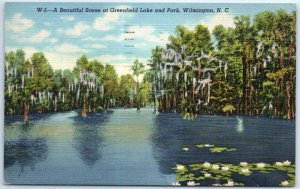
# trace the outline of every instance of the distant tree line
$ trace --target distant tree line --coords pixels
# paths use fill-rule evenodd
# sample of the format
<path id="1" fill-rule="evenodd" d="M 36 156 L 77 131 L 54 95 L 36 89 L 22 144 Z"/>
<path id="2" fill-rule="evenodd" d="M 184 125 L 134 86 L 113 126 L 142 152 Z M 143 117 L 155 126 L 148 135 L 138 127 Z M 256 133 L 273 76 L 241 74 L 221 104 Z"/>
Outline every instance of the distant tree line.
<path id="1" fill-rule="evenodd" d="M 296 11 L 289 13 L 281 9 L 276 12 L 266 11 L 256 14 L 252 22 L 249 16 L 234 17 L 234 28 L 226 28 L 222 25 L 216 26 L 213 31 L 214 42 L 207 27 L 203 25 L 197 25 L 194 30 L 190 30 L 180 25 L 176 27 L 176 34 L 169 37 L 169 42 L 165 48 L 158 46 L 152 50 L 150 69 L 146 74 L 146 78 L 151 84 L 151 98 L 153 102 L 158 102 L 158 111 L 163 112 L 173 111 L 180 112 L 187 118 L 193 118 L 197 113 L 208 114 L 223 113 L 227 115 L 231 113 L 245 115 L 266 115 L 290 119 L 295 118 L 296 55 Z"/>
<path id="2" fill-rule="evenodd" d="M 6 54 L 5 95 L 5 115 L 23 114 L 24 123 L 28 121 L 29 112 L 38 112 L 36 113 L 63 111 L 74 109 L 82 109 L 82 116 L 86 117 L 88 112 L 96 112 L 103 111 L 112 107 L 129 107 L 146 106 L 149 92 L 145 83 L 141 82 L 138 92 L 137 87 L 137 82 L 130 74 L 118 76 L 113 66 L 108 64 L 103 65 L 98 60 L 90 60 L 84 55 L 77 60 L 76 65 L 73 70 L 53 70 L 47 59 L 41 51 L 33 54 L 30 60 L 26 60 L 24 51 L 20 49 L 15 52 L 11 51 Z"/>
<path id="3" fill-rule="evenodd" d="M 181 25 L 176 27 L 175 35 L 169 36 L 169 41 L 166 47 L 156 46 L 152 51 L 152 55 L 148 64 L 149 69 L 145 71 L 145 65 L 136 60 L 131 68 L 133 74 L 118 76 L 113 66 L 108 64 L 103 64 L 96 60 L 90 60 L 84 55 L 79 58 L 73 70 L 54 70 L 42 52 L 36 52 L 27 60 L 22 49 L 5 53 L 5 115 L 23 114 L 24 122 L 28 121 L 29 112 L 43 112 L 62 111 L 74 109 L 82 109 L 82 116 L 86 117 L 88 112 L 104 111 L 112 107 L 135 107 L 139 110 L 142 106 L 151 105 L 159 112 L 175 112 L 182 113 L 185 118 L 193 118 L 198 114 L 213 114 L 266 115 L 289 119 L 295 119 L 296 54 L 296 11 L 289 13 L 281 9 L 276 12 L 266 11 L 256 14 L 252 22 L 249 16 L 243 16 L 235 17 L 235 28 L 226 28 L 222 25 L 216 26 L 211 34 L 205 25 L 197 25 L 193 31 Z M 139 81 L 141 74 L 144 74 L 144 79 Z"/>

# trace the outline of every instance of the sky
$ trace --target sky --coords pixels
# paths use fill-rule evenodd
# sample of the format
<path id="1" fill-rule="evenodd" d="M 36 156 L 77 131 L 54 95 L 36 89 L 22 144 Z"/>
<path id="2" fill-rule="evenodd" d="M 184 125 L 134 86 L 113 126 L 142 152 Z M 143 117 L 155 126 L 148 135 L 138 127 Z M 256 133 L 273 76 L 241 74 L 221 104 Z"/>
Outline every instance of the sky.
<path id="1" fill-rule="evenodd" d="M 87 56 L 90 60 L 95 59 L 104 64 L 110 64 L 114 65 L 116 70 L 119 75 L 131 73 L 130 68 L 136 58 L 146 65 L 151 56 L 151 50 L 157 45 L 164 47 L 168 42 L 168 35 L 175 35 L 175 29 L 177 25 L 183 25 L 192 30 L 197 24 L 205 24 L 211 32 L 216 25 L 222 24 L 226 27 L 234 27 L 234 16 L 247 15 L 253 18 L 258 13 L 267 10 L 275 11 L 282 8 L 289 12 L 296 9 L 295 4 L 210 4 L 164 3 L 6 3 L 5 10 L 5 52 L 18 49 L 23 49 L 26 54 L 26 58 L 30 58 L 34 52 L 43 52 L 51 65 L 55 69 L 72 69 L 76 64 L 76 60 L 83 54 Z M 80 8 L 107 9 L 114 8 L 120 9 L 127 8 L 148 8 L 152 9 L 163 8 L 179 8 L 182 13 L 123 13 L 104 12 L 84 13 L 59 12 L 61 7 L 67 9 Z M 183 13 L 181 8 L 206 8 L 210 9 L 223 8 L 229 8 L 229 12 L 215 13 Z M 53 12 L 49 11 L 45 12 L 37 12 L 37 8 L 46 8 L 50 10 L 57 8 L 58 12 Z"/>

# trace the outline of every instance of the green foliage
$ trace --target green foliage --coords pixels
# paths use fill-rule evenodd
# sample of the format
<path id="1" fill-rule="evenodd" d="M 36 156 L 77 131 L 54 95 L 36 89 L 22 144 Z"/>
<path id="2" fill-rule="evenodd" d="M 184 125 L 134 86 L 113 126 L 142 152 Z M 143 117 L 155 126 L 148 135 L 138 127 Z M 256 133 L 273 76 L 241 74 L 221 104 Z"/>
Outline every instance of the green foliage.
<path id="1" fill-rule="evenodd" d="M 210 180 L 218 180 L 221 186 L 244 186 L 244 183 L 240 182 L 234 175 L 238 174 L 252 178 L 259 174 L 269 174 L 276 171 L 286 175 L 288 179 L 279 183 L 279 186 L 295 186 L 295 165 L 283 165 L 279 166 L 274 163 L 247 163 L 247 165 L 234 164 L 222 163 L 217 163 L 211 164 L 208 162 L 203 163 L 197 163 L 186 165 L 180 165 L 185 168 L 175 170 L 176 175 L 176 179 L 179 183 L 183 182 L 192 181 L 201 185 L 201 183 L 206 183 Z M 214 184 L 211 185 L 214 186 Z"/>
<path id="2" fill-rule="evenodd" d="M 137 110 L 141 109 L 140 108 L 141 103 L 142 101 L 142 97 L 140 91 L 141 89 L 139 85 L 139 75 L 143 74 L 145 71 L 145 65 L 144 67 L 143 63 L 139 62 L 138 59 L 136 59 L 131 67 L 131 69 L 133 73 L 134 76 L 136 76 L 136 87 L 137 93 L 136 95 L 137 99 L 136 97 Z"/>
<path id="3" fill-rule="evenodd" d="M 154 85 L 152 96 L 153 101 L 159 101 L 159 111 L 174 111 L 183 113 L 183 118 L 188 118 L 197 113 L 207 114 L 224 113 L 228 113 L 249 115 L 260 114 L 267 108 L 268 110 L 266 115 L 291 119 L 295 118 L 295 80 L 296 48 L 295 43 L 296 21 L 296 15 L 295 11 L 288 13 L 285 10 L 281 9 L 276 12 L 266 11 L 256 14 L 253 20 L 248 16 L 243 16 L 235 17 L 233 28 L 226 28 L 222 25 L 215 26 L 213 33 L 217 49 L 213 47 L 210 34 L 207 28 L 203 25 L 197 25 L 194 30 L 190 30 L 185 27 L 180 25 L 175 28 L 175 35 L 170 35 L 166 50 L 158 46 L 152 50 L 152 58 L 149 71 L 146 79 Z M 170 59 L 170 55 L 166 60 L 162 60 L 162 53 L 171 49 L 183 60 L 178 60 L 182 66 L 173 66 L 173 75 L 171 79 L 162 78 L 166 63 L 174 63 L 175 57 Z M 196 87 L 191 84 L 196 78 L 196 82 L 208 78 L 208 74 L 199 72 L 199 70 L 212 67 L 210 91 L 205 86 L 201 89 L 201 93 L 195 91 Z M 215 61 L 208 58 L 200 59 L 196 58 L 203 54 L 207 57 L 214 57 Z M 226 62 L 226 71 L 224 65 L 220 64 L 219 61 Z M 191 62 L 191 66 L 186 65 L 187 61 Z M 154 93 L 158 94 L 156 100 Z M 169 70 L 166 75 L 170 75 Z"/>
<path id="4" fill-rule="evenodd" d="M 132 76 L 133 75 L 127 74 L 126 75 L 122 75 L 119 80 L 120 80 L 119 83 L 118 91 L 117 93 L 119 101 L 119 105 L 123 107 L 132 107 L 133 105 L 133 98 L 134 96 L 133 91 L 136 85 L 136 82 Z M 131 98 L 132 96 L 132 100 Z"/>
<path id="5" fill-rule="evenodd" d="M 227 105 L 222 108 L 223 112 L 231 112 L 235 110 L 235 109 L 233 105 Z"/>
<path id="6" fill-rule="evenodd" d="M 5 114 L 21 114 L 29 105 L 29 111 L 34 112 L 59 111 L 86 107 L 88 111 L 100 111 L 115 106 L 136 107 L 145 106 L 152 104 L 161 112 L 174 111 L 181 113 L 185 119 L 193 119 L 196 114 L 221 114 L 226 113 L 250 115 L 259 114 L 291 119 L 295 118 L 296 58 L 296 11 L 290 13 L 282 9 L 275 12 L 269 11 L 259 12 L 252 21 L 249 16 L 235 17 L 233 28 L 226 28 L 222 25 L 216 26 L 211 33 L 205 25 L 199 24 L 192 30 L 180 25 L 175 28 L 175 34 L 170 36 L 166 48 L 157 46 L 153 48 L 148 71 L 145 70 L 145 66 L 136 59 L 131 67 L 132 75 L 118 76 L 113 66 L 108 64 L 103 65 L 98 60 L 90 60 L 84 55 L 78 58 L 74 70 L 53 70 L 43 52 L 36 52 L 30 59 L 26 60 L 24 51 L 20 50 L 5 53 L 6 68 L 5 81 Z M 86 82 L 81 82 L 83 72 L 88 77 Z M 172 49 L 168 58 L 164 58 L 166 51 Z M 139 77 L 144 73 L 144 80 L 139 82 Z M 211 81 L 199 86 L 206 79 Z M 171 70 L 169 65 L 177 61 Z M 206 69 L 212 69 L 213 71 L 202 71 Z"/>

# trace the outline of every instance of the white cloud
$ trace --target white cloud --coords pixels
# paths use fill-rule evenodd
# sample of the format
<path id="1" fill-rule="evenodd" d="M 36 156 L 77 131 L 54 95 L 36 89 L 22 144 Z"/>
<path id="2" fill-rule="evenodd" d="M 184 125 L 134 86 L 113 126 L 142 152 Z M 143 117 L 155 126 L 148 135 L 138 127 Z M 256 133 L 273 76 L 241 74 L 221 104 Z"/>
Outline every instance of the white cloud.
<path id="1" fill-rule="evenodd" d="M 57 31 L 60 33 L 62 33 L 68 36 L 79 36 L 85 31 L 89 29 L 89 26 L 85 24 L 82 22 L 78 22 L 78 23 L 73 26 L 75 27 L 65 29 L 65 30 L 61 28 L 60 27 Z"/>
<path id="2" fill-rule="evenodd" d="M 128 64 L 124 64 L 125 63 L 121 64 L 110 64 L 115 67 L 116 72 L 119 76 L 128 74 L 132 74 L 131 65 L 132 67 L 133 63 Z M 144 74 L 140 74 L 138 79 L 139 81 L 139 82 L 143 80 Z M 139 59 L 140 62 L 144 63 L 144 64 L 147 70 L 147 65 L 142 61 Z M 136 80 L 136 77 L 134 77 L 134 80 Z"/>
<path id="3" fill-rule="evenodd" d="M 53 51 L 47 51 L 44 53 L 48 61 L 51 65 L 53 69 L 72 69 L 76 66 L 76 62 L 79 57 L 78 55 L 72 54 L 65 54 L 61 52 Z"/>
<path id="4" fill-rule="evenodd" d="M 80 55 L 77 53 L 80 53 L 77 48 L 79 48 L 70 44 L 64 44 L 62 45 L 47 49 L 43 50 L 41 49 L 39 50 L 31 46 L 26 46 L 19 49 L 22 49 L 25 53 L 25 57 L 26 59 L 30 59 L 35 52 L 43 52 L 48 61 L 54 70 L 55 69 L 71 69 L 76 66 L 76 62 Z M 5 50 L 7 52 L 11 51 L 15 51 L 19 48 L 14 48 L 6 47 Z M 67 50 L 64 48 L 71 48 L 71 50 Z"/>
<path id="5" fill-rule="evenodd" d="M 158 35 L 154 33 L 156 31 L 154 27 L 150 25 L 148 26 L 130 26 L 127 30 L 131 32 L 129 33 L 124 33 L 122 34 L 117 36 L 111 35 L 104 36 L 101 40 L 105 41 L 109 41 L 120 42 L 126 39 L 127 38 L 131 38 L 137 40 L 142 40 L 157 44 L 162 45 L 166 44 L 168 40 L 169 34 L 165 32 L 160 32 Z"/>
<path id="6" fill-rule="evenodd" d="M 58 41 L 58 39 L 56 38 L 51 38 L 49 41 L 52 43 L 57 43 Z"/>
<path id="7" fill-rule="evenodd" d="M 54 69 L 71 69 L 76 66 L 76 62 L 80 55 L 87 52 L 86 50 L 76 45 L 68 43 L 63 43 L 63 44 L 51 47 L 51 48 L 46 49 L 43 51 L 47 59 L 53 68 Z"/>
<path id="8" fill-rule="evenodd" d="M 98 41 L 102 39 L 98 37 L 93 37 L 89 36 L 81 39 L 83 40 L 81 41 Z"/>
<path id="9" fill-rule="evenodd" d="M 145 64 L 147 63 L 148 58 L 141 57 L 127 56 L 121 54 L 115 55 L 110 54 L 106 54 L 94 58 L 92 59 L 96 59 L 103 63 L 112 64 L 120 64 L 124 65 L 129 64 L 133 64 L 134 60 L 137 59 L 141 62 Z"/>
<path id="10" fill-rule="evenodd" d="M 102 55 L 95 58 L 97 59 L 104 63 L 114 63 L 126 60 L 127 58 L 126 56 L 122 55 L 112 55 L 106 54 L 108 55 Z"/>
<path id="11" fill-rule="evenodd" d="M 200 23 L 208 27 L 209 31 L 212 32 L 215 26 L 219 25 L 223 25 L 225 28 L 230 27 L 234 27 L 234 17 L 231 15 L 227 13 L 220 13 L 208 18 L 206 21 Z"/>
<path id="12" fill-rule="evenodd" d="M 120 13 L 108 12 L 103 15 L 103 16 L 96 18 L 93 24 L 94 29 L 102 31 L 108 31 L 112 29 L 113 28 L 113 24 L 119 21 L 121 17 L 121 14 L 122 14 L 122 18 L 123 17 L 126 15 L 124 14 Z M 126 6 L 117 6 L 116 9 L 121 9 L 130 8 L 132 7 Z"/>
<path id="13" fill-rule="evenodd" d="M 106 48 L 106 46 L 105 45 L 97 44 L 90 44 L 92 45 L 88 45 L 88 47 L 95 48 L 95 49 L 99 49 Z"/>
<path id="14" fill-rule="evenodd" d="M 39 43 L 43 41 L 48 38 L 49 38 L 49 37 L 51 33 L 52 32 L 50 32 L 46 30 L 40 30 L 39 32 L 34 35 L 33 35 L 30 37 L 25 37 L 17 35 L 16 36 L 12 36 L 12 39 L 14 39 L 20 42 L 29 43 Z"/>
<path id="15" fill-rule="evenodd" d="M 31 43 L 36 43 L 41 42 L 50 36 L 51 32 L 50 32 L 46 30 L 42 30 L 38 32 L 38 33 L 33 36 L 29 38 L 28 37 L 28 41 L 33 42 Z"/>
<path id="16" fill-rule="evenodd" d="M 73 69 L 76 65 L 76 60 L 80 57 L 80 53 L 87 52 L 75 45 L 65 43 L 61 45 L 42 50 L 38 50 L 35 48 L 30 46 L 26 46 L 20 49 L 24 49 L 26 59 L 30 59 L 35 52 L 43 52 L 48 61 L 51 65 L 53 69 Z M 132 74 L 131 67 L 135 59 L 137 59 L 141 62 L 147 67 L 146 63 L 148 59 L 143 57 L 138 58 L 131 56 L 128 57 L 120 54 L 118 55 L 113 55 L 107 54 L 91 59 L 98 59 L 101 63 L 105 64 L 109 64 L 113 65 L 116 70 L 117 74 L 120 75 Z M 18 49 L 16 48 L 5 47 L 6 52 L 12 51 L 16 51 Z M 139 82 L 143 78 L 143 74 L 139 78 Z"/>
<path id="17" fill-rule="evenodd" d="M 121 75 L 132 74 L 132 72 L 131 68 L 132 64 L 111 64 L 115 69 L 117 74 L 120 76 Z"/>
<path id="18" fill-rule="evenodd" d="M 61 16 L 60 19 L 64 21 L 73 21 L 75 19 L 74 16 Z"/>
<path id="19" fill-rule="evenodd" d="M 158 38 L 160 40 L 156 43 L 161 43 L 159 44 L 164 45 L 168 43 L 168 39 L 170 35 L 169 33 L 163 32 L 162 34 L 161 32 Z"/>
<path id="20" fill-rule="evenodd" d="M 168 38 L 169 34 L 164 32 L 160 32 L 159 35 L 155 35 L 155 29 L 154 27 L 149 25 L 150 26 L 133 26 L 129 27 L 128 31 L 132 31 L 135 33 L 131 34 L 133 38 L 142 39 L 146 40 L 150 42 L 157 43 L 166 43 Z"/>
<path id="21" fill-rule="evenodd" d="M 42 23 L 46 26 L 50 26 L 53 25 L 49 22 L 44 22 Z"/>
<path id="22" fill-rule="evenodd" d="M 92 59 L 96 59 L 98 60 L 102 63 L 104 64 L 108 64 L 113 65 L 116 70 L 116 71 L 119 76 L 121 75 L 132 74 L 131 67 L 132 66 L 135 59 L 138 59 L 140 63 L 141 61 L 147 68 L 147 62 L 148 58 L 141 57 L 139 58 L 131 56 L 125 56 L 120 54 L 118 55 L 114 55 L 106 54 Z M 139 78 L 140 82 L 143 77 L 143 74 L 141 74 Z"/>
<path id="23" fill-rule="evenodd" d="M 112 29 L 111 23 L 112 24 L 118 21 L 120 17 L 121 16 L 117 13 L 113 13 L 109 12 L 108 14 L 107 12 L 104 16 L 96 18 L 93 25 L 94 29 L 102 31 L 107 31 Z"/>
<path id="24" fill-rule="evenodd" d="M 40 51 L 33 47 L 28 46 L 23 48 L 22 48 L 25 53 L 25 55 L 26 59 L 30 59 L 34 53 L 39 52 L 40 52 Z"/>
<path id="25" fill-rule="evenodd" d="M 30 46 L 26 46 L 19 49 L 22 49 L 24 51 L 25 55 L 25 59 L 30 59 L 32 57 L 33 53 L 38 52 L 40 52 L 35 48 Z M 15 48 L 5 47 L 5 51 L 7 52 L 14 51 L 15 51 L 19 48 Z"/>
<path id="26" fill-rule="evenodd" d="M 110 35 L 104 36 L 104 37 L 100 39 L 104 41 L 109 41 L 120 42 L 124 40 L 125 38 L 124 34 L 122 34 L 118 36 Z"/>
<path id="27" fill-rule="evenodd" d="M 22 32 L 23 32 L 29 29 L 34 25 L 34 21 L 30 19 L 24 18 L 22 14 L 23 13 L 17 13 L 10 19 L 6 18 L 5 22 L 5 26 L 7 29 L 17 33 Z"/>
<path id="28" fill-rule="evenodd" d="M 187 22 L 182 25 L 184 26 L 188 29 L 192 31 L 193 31 L 195 27 L 198 23 Z"/>
<path id="29" fill-rule="evenodd" d="M 54 51 L 68 54 L 77 53 L 85 53 L 86 51 L 86 50 L 76 45 L 68 43 L 66 43 L 53 47 L 53 49 Z"/>

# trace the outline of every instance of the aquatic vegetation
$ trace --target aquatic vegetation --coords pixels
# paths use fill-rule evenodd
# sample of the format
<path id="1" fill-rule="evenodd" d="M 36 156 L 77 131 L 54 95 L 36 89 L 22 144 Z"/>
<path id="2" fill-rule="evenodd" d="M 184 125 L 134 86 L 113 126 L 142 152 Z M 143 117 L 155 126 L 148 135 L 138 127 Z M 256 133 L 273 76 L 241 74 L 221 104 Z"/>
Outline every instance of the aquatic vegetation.
<path id="1" fill-rule="evenodd" d="M 212 169 L 217 170 L 221 167 L 220 166 L 216 164 L 215 163 L 212 167 Z"/>
<path id="2" fill-rule="evenodd" d="M 208 148 L 214 147 L 214 145 L 208 144 L 197 144 L 196 147 L 201 148 L 205 148 L 203 147 Z"/>
<path id="3" fill-rule="evenodd" d="M 259 168 L 264 168 L 265 166 L 265 164 L 263 163 L 258 163 L 255 165 Z"/>
<path id="4" fill-rule="evenodd" d="M 196 118 L 196 115 L 189 113 L 185 113 L 183 117 L 183 119 L 188 120 L 192 120 Z"/>
<path id="5" fill-rule="evenodd" d="M 240 173 L 246 175 L 250 175 L 251 172 L 250 171 L 248 168 L 242 168 Z"/>
<path id="6" fill-rule="evenodd" d="M 227 166 L 225 166 L 221 168 L 221 170 L 226 171 L 230 170 L 229 169 L 229 167 Z"/>
<path id="7" fill-rule="evenodd" d="M 291 165 L 291 162 L 287 160 L 283 162 L 284 167 L 285 166 L 287 166 Z"/>
<path id="8" fill-rule="evenodd" d="M 289 182 L 287 181 L 282 181 L 281 184 L 283 186 L 288 186 L 289 184 Z"/>
<path id="9" fill-rule="evenodd" d="M 210 151 L 213 153 L 217 153 L 225 151 L 229 152 L 232 151 L 237 150 L 234 148 L 220 147 L 213 147 L 209 149 L 211 150 Z"/>
<path id="10" fill-rule="evenodd" d="M 196 185 L 194 181 L 188 181 L 187 184 L 187 186 L 195 186 Z"/>
<path id="11" fill-rule="evenodd" d="M 200 148 L 204 148 L 206 146 L 203 144 L 197 144 L 196 147 Z"/>
<path id="12" fill-rule="evenodd" d="M 218 153 L 226 151 L 228 152 L 238 150 L 235 148 L 225 147 L 217 146 L 209 144 L 197 144 L 196 147 L 201 148 L 209 148 L 210 152 L 214 153 Z"/>
<path id="13" fill-rule="evenodd" d="M 183 165 L 177 164 L 176 166 L 177 170 L 181 170 L 185 169 L 185 166 Z"/>
<path id="14" fill-rule="evenodd" d="M 225 184 L 223 185 L 226 186 L 234 186 L 234 182 L 231 180 L 227 180 L 229 181 Z"/>
<path id="15" fill-rule="evenodd" d="M 210 163 L 208 162 L 206 162 L 202 165 L 205 167 L 210 167 Z"/>
<path id="16" fill-rule="evenodd" d="M 248 184 L 244 183 L 238 180 L 240 178 L 235 175 L 239 175 L 242 177 L 246 176 L 248 177 L 252 177 L 259 173 L 268 174 L 274 171 L 278 172 L 286 173 L 288 178 L 287 180 L 280 181 L 280 186 L 294 186 L 295 182 L 295 166 L 290 161 L 286 160 L 287 161 L 281 162 L 269 163 L 263 162 L 253 163 L 241 162 L 238 164 L 220 163 L 216 163 L 212 164 L 208 162 L 200 163 L 196 163 L 188 165 L 181 165 L 185 168 L 180 171 L 176 170 L 176 177 L 179 182 L 179 184 L 184 185 L 192 186 L 200 184 L 204 181 L 212 186 L 243 186 Z M 218 183 L 211 183 L 211 181 L 215 181 Z M 286 162 L 286 166 L 284 166 L 284 162 Z"/>

